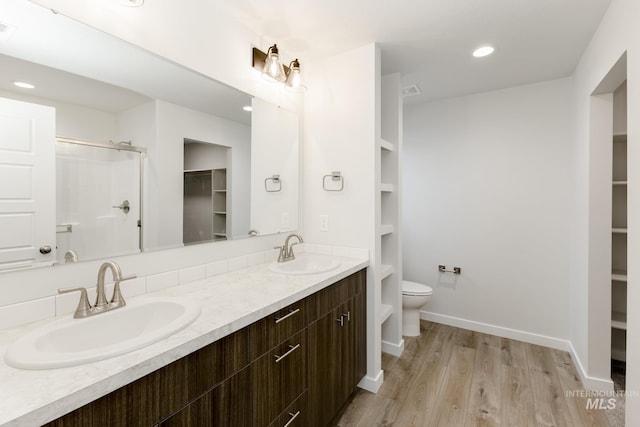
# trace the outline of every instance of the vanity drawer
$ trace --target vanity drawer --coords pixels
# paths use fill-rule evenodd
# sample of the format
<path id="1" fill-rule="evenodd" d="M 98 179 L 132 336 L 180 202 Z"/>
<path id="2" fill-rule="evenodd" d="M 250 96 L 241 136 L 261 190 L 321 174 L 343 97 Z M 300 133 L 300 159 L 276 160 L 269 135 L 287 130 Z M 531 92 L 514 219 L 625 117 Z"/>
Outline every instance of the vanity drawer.
<path id="1" fill-rule="evenodd" d="M 210 427 L 251 427 L 251 403 L 249 391 L 250 377 L 248 367 L 235 375 L 191 403 L 159 424 L 158 427 L 178 427 L 187 426 Z"/>
<path id="2" fill-rule="evenodd" d="M 254 360 L 306 327 L 308 323 L 308 299 L 304 299 L 288 306 L 253 324 L 249 327 L 250 335 L 250 359 Z"/>
<path id="3" fill-rule="evenodd" d="M 255 427 L 264 427 L 270 424 L 306 390 L 307 368 L 307 346 L 305 330 L 287 340 L 252 363 L 251 368 L 253 407 L 253 418 Z"/>
<path id="4" fill-rule="evenodd" d="M 295 400 L 274 422 L 269 425 L 269 427 L 307 427 L 310 425 L 308 412 L 308 393 L 306 390 L 302 395 Z"/>
<path id="5" fill-rule="evenodd" d="M 353 297 L 363 292 L 366 286 L 366 269 L 363 269 L 316 293 L 313 299 L 309 301 L 309 323 L 313 322 L 347 301 Z"/>

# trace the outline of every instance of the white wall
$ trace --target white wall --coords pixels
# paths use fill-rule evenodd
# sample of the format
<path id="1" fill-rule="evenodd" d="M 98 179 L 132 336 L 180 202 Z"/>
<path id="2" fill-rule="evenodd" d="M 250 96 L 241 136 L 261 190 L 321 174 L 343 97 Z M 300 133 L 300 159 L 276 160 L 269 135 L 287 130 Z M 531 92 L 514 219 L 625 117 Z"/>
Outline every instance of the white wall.
<path id="1" fill-rule="evenodd" d="M 299 201 L 299 162 L 300 156 L 299 131 L 299 116 L 294 112 L 286 110 L 254 97 L 252 103 L 253 109 L 251 131 L 251 210 L 250 228 L 259 234 L 297 230 L 299 223 L 298 211 Z M 279 174 L 280 182 L 276 184 L 271 180 L 265 183 L 265 179 Z"/>
<path id="2" fill-rule="evenodd" d="M 523 332 L 528 338 L 561 347 L 569 336 L 569 271 L 568 267 L 569 179 L 571 132 L 571 79 L 553 81 L 418 105 L 406 105 L 404 113 L 403 279 L 425 283 L 434 288 L 434 294 L 425 309 L 436 320 L 460 324 L 475 330 L 474 321 L 490 327 L 498 334 L 511 330 Z M 462 275 L 442 274 L 438 272 L 438 264 L 462 267 Z"/>
<path id="3" fill-rule="evenodd" d="M 53 107 L 56 109 L 56 136 L 105 142 L 115 139 L 117 125 L 116 115 L 111 113 L 68 103 L 32 96 L 19 94 L 15 92 L 5 91 L 0 91 L 0 97 L 4 97 Z"/>
<path id="4" fill-rule="evenodd" d="M 153 215 L 156 222 L 147 229 L 151 236 L 159 236 L 155 248 L 178 246 L 182 244 L 182 233 L 183 213 L 182 206 L 183 192 L 184 138 L 223 146 L 231 148 L 230 161 L 227 167 L 229 193 L 227 201 L 232 218 L 232 235 L 241 236 L 248 236 L 250 193 L 250 165 L 251 131 L 249 126 L 157 100 L 157 151 L 149 155 L 148 164 L 148 173 L 149 181 L 155 183 L 155 190 L 150 189 L 148 196 L 149 209 L 154 209 Z"/>
<path id="5" fill-rule="evenodd" d="M 633 118 L 640 116 L 640 87 L 637 80 L 640 70 L 640 28 L 638 21 L 640 14 L 640 3 L 635 0 L 614 0 L 575 70 L 574 100 L 575 116 L 575 137 L 571 154 L 575 164 L 572 173 L 572 192 L 574 196 L 574 208 L 572 214 L 571 238 L 574 242 L 571 260 L 571 287 L 572 309 L 571 340 L 587 377 L 592 376 L 597 380 L 599 372 L 591 373 L 589 361 L 610 344 L 597 336 L 591 336 L 586 325 L 591 322 L 607 322 L 611 319 L 589 319 L 589 299 L 596 290 L 589 287 L 589 265 L 588 250 L 590 213 L 588 207 L 591 190 L 589 184 L 592 180 L 590 165 L 590 95 L 622 55 L 627 51 L 627 65 L 628 165 L 628 294 L 629 308 L 627 322 L 627 372 L 626 389 L 634 394 L 627 395 L 626 410 L 626 426 L 640 425 L 640 333 L 640 310 L 636 309 L 640 296 L 640 288 L 635 286 L 640 279 L 640 265 L 637 261 L 640 256 L 640 192 L 638 188 L 640 181 L 640 123 Z M 602 286 L 610 286 L 609 281 Z"/>
<path id="6" fill-rule="evenodd" d="M 304 187 L 302 209 L 304 236 L 306 241 L 356 247 L 369 248 L 371 259 L 375 259 L 377 237 L 375 220 L 376 204 L 375 190 L 376 176 L 376 124 L 376 101 L 376 91 L 380 84 L 380 54 L 374 43 L 308 65 L 305 71 L 309 89 L 305 97 L 303 166 Z M 380 288 L 374 285 L 373 269 L 369 267 L 367 291 L 367 321 L 368 359 L 367 379 L 372 382 L 381 377 L 381 361 L 380 332 L 376 310 L 380 303 Z M 323 176 L 339 170 L 344 177 L 344 190 L 339 192 L 324 191 L 322 185 Z M 328 215 L 328 231 L 320 231 L 320 215 Z"/>

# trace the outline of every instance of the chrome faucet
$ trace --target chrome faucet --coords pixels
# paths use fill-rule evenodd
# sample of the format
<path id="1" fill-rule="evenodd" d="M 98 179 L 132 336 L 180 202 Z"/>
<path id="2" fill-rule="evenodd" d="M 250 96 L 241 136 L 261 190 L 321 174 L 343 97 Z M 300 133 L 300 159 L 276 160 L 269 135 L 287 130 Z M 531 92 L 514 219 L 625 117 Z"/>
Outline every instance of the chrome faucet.
<path id="1" fill-rule="evenodd" d="M 283 246 L 275 246 L 274 249 L 280 249 L 278 258 L 277 262 L 284 262 L 296 259 L 293 250 L 293 246 L 300 243 L 303 243 L 303 239 L 299 233 L 293 233 L 288 235 L 285 241 Z M 298 242 L 289 244 L 289 242 L 292 237 L 296 237 L 298 240 Z"/>
<path id="2" fill-rule="evenodd" d="M 120 290 L 120 282 L 138 277 L 134 274 L 126 277 L 122 277 L 121 269 L 117 263 L 111 261 L 102 263 L 98 271 L 96 290 L 97 295 L 95 304 L 93 306 L 89 303 L 86 288 L 70 288 L 58 289 L 59 294 L 80 291 L 80 301 L 74 313 L 74 318 L 83 318 L 125 306 L 126 302 L 123 297 Z M 114 288 L 111 300 L 107 301 L 105 293 L 105 277 L 107 269 L 111 270 L 114 281 Z"/>

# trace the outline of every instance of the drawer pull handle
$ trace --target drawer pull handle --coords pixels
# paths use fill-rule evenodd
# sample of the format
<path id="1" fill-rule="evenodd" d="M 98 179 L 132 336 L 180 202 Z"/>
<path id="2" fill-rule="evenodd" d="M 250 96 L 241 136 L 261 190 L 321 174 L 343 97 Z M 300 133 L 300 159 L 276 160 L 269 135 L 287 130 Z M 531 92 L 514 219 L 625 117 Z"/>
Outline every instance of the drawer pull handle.
<path id="1" fill-rule="evenodd" d="M 342 316 L 347 318 L 347 321 L 350 321 L 350 312 L 349 310 L 346 314 L 342 314 Z"/>
<path id="2" fill-rule="evenodd" d="M 343 327 L 344 325 L 344 315 L 341 315 L 340 317 L 335 320 L 341 325 L 339 326 Z"/>
<path id="3" fill-rule="evenodd" d="M 289 413 L 290 419 L 283 427 L 287 427 L 291 425 L 291 424 L 300 414 L 300 410 L 298 410 L 295 414 L 291 413 Z"/>
<path id="4" fill-rule="evenodd" d="M 291 345 L 289 345 L 289 350 L 284 354 L 282 356 L 274 355 L 275 359 L 275 363 L 277 363 L 284 359 L 285 358 L 293 352 L 300 347 L 300 344 L 296 344 L 295 346 Z"/>
<path id="5" fill-rule="evenodd" d="M 282 317 L 278 318 L 275 319 L 275 324 L 277 324 L 291 316 L 299 312 L 301 310 L 298 308 L 294 310 L 291 310 L 289 313 Z"/>

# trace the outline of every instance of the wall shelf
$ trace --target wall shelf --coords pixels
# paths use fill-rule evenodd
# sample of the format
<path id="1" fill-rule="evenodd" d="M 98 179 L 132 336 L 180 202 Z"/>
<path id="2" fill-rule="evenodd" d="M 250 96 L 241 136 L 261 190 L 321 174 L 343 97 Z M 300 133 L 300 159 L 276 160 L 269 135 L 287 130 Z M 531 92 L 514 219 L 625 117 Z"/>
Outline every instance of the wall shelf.
<path id="1" fill-rule="evenodd" d="M 395 150 L 394 144 L 393 144 L 390 142 L 383 139 L 380 139 L 380 145 L 383 150 L 390 151 L 390 152 Z"/>
<path id="2" fill-rule="evenodd" d="M 621 234 L 627 234 L 627 228 L 615 227 L 612 229 L 612 233 Z"/>
<path id="3" fill-rule="evenodd" d="M 382 236 L 390 234 L 394 232 L 394 226 L 391 224 L 382 224 L 380 227 L 380 235 Z"/>
<path id="4" fill-rule="evenodd" d="M 613 280 L 617 282 L 626 282 L 627 280 L 627 273 L 612 273 L 611 276 L 611 280 Z"/>
<path id="5" fill-rule="evenodd" d="M 385 304 L 381 304 L 380 313 L 380 324 L 384 323 L 393 313 L 393 306 L 391 305 Z"/>
<path id="6" fill-rule="evenodd" d="M 614 181 L 611 183 L 615 186 L 626 186 L 628 182 L 625 179 L 624 181 L 620 180 L 621 181 Z"/>
<path id="7" fill-rule="evenodd" d="M 382 192 L 393 192 L 394 190 L 394 185 L 392 184 L 388 184 L 384 183 L 382 184 L 381 184 L 380 188 Z"/>
<path id="8" fill-rule="evenodd" d="M 383 264 L 381 266 L 381 280 L 383 280 L 390 276 L 393 273 L 394 269 L 393 265 Z"/>
<path id="9" fill-rule="evenodd" d="M 611 327 L 615 329 L 626 330 L 627 328 L 626 313 L 618 312 L 614 311 L 613 310 L 612 315 Z"/>

